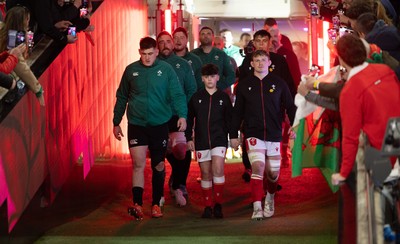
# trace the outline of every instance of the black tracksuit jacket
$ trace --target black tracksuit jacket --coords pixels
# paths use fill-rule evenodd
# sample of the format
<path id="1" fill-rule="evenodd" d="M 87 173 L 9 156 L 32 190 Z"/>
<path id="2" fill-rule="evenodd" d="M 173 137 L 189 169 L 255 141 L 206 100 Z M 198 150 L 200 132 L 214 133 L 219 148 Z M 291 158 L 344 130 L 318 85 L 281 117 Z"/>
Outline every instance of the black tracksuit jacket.
<path id="1" fill-rule="evenodd" d="M 245 79 L 238 83 L 236 93 L 236 100 L 232 115 L 232 122 L 230 134 L 230 138 L 238 138 L 238 131 L 243 120 L 243 125 L 246 136 L 246 138 L 255 137 L 263 141 L 280 142 L 282 138 L 282 123 L 284 116 L 285 108 L 292 125 L 294 120 L 296 109 L 290 92 L 286 83 L 276 75 L 270 73 L 261 80 L 253 74 L 249 76 Z"/>
<path id="2" fill-rule="evenodd" d="M 202 88 L 193 95 L 188 104 L 188 111 L 187 128 L 185 135 L 188 141 L 195 139 L 194 140 L 196 150 L 205 150 L 220 146 L 227 147 L 228 143 L 228 133 L 230 129 L 232 106 L 229 96 L 224 92 L 218 89 L 214 94 L 210 95 L 205 88 Z M 192 138 L 192 129 L 194 125 L 194 138 Z"/>

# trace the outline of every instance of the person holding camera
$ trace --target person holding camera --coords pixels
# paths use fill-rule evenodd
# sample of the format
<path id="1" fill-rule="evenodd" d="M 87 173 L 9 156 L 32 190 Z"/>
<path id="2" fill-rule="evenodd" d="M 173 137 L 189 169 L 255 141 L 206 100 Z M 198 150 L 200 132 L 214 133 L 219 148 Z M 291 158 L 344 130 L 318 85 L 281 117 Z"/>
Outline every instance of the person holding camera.
<path id="1" fill-rule="evenodd" d="M 8 10 L 4 23 L 0 30 L 0 52 L 7 50 L 7 46 L 11 46 L 8 44 L 16 44 L 14 43 L 9 43 L 13 41 L 13 40 L 9 38 L 9 31 L 12 30 L 25 33 L 25 36 L 29 26 L 30 14 L 29 10 L 25 7 L 20 6 L 16 6 Z M 19 52 L 18 57 L 18 62 L 13 71 L 24 83 L 26 83 L 29 88 L 36 96 L 41 106 L 45 106 L 44 94 L 43 89 L 41 85 L 31 70 L 25 59 L 24 53 L 26 53 L 27 47 L 27 40 L 26 35 L 24 38 L 25 42 L 19 46 L 17 52 Z M 10 52 L 12 53 L 15 51 L 11 50 Z"/>

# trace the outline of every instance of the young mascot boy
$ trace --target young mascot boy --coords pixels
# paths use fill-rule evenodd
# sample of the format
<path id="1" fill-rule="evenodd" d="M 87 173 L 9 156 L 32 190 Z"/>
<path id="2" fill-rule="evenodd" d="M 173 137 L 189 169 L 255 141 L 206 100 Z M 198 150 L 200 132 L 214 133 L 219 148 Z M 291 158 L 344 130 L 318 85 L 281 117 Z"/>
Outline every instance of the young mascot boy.
<path id="1" fill-rule="evenodd" d="M 225 181 L 224 170 L 225 157 L 228 141 L 228 133 L 230 125 L 232 106 L 229 96 L 221 90 L 217 89 L 217 83 L 219 79 L 218 70 L 217 66 L 213 64 L 207 64 L 202 67 L 201 73 L 205 88 L 198 91 L 193 95 L 188 105 L 188 126 L 186 132 L 188 147 L 191 151 L 196 151 L 197 159 L 201 169 L 201 185 L 204 198 L 205 208 L 201 218 L 210 218 L 214 215 L 215 218 L 223 218 L 222 208 L 223 196 L 223 189 Z M 194 131 L 194 137 L 191 135 L 195 119 L 196 123 Z M 215 205 L 212 209 L 213 198 L 213 190 Z"/>

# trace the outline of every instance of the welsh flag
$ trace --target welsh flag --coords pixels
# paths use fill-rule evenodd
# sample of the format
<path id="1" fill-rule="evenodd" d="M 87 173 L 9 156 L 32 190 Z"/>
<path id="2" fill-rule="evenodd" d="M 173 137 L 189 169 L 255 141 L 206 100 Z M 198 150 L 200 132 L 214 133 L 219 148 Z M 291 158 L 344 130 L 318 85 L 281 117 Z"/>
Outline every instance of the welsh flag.
<path id="1" fill-rule="evenodd" d="M 293 128 L 296 133 L 296 137 L 292 151 L 292 177 L 301 176 L 303 168 L 318 167 L 325 178 L 330 187 L 332 192 L 336 192 L 339 188 L 331 184 L 331 174 L 338 172 L 338 168 L 340 148 L 340 117 L 339 112 L 319 107 L 314 104 L 308 102 L 298 93 L 295 98 L 295 102 L 298 108 Z M 332 69 L 323 76 L 318 79 L 325 82 L 330 82 L 337 81 L 339 72 L 338 67 Z"/>
<path id="2" fill-rule="evenodd" d="M 296 133 L 296 137 L 292 151 L 292 177 L 300 176 L 302 173 L 302 168 L 318 167 L 325 178 L 330 187 L 333 192 L 336 192 L 339 188 L 331 184 L 331 174 L 338 172 L 338 167 L 340 148 L 340 134 L 339 130 L 340 117 L 338 112 L 326 109 L 322 113 L 318 119 L 314 119 L 314 114 L 311 114 L 299 121 L 299 125 L 294 130 Z"/>

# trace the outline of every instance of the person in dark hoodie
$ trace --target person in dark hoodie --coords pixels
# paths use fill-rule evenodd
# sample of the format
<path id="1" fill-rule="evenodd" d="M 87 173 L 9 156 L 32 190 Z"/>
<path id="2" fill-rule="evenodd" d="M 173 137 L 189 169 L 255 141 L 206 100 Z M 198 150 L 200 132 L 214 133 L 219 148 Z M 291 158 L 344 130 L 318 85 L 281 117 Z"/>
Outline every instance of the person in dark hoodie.
<path id="1" fill-rule="evenodd" d="M 372 13 L 364 13 L 358 17 L 356 21 L 355 28 L 364 39 L 369 43 L 373 43 L 379 46 L 383 50 L 387 51 L 393 57 L 400 62 L 400 34 L 396 27 L 392 25 L 388 25 L 382 20 L 378 20 L 376 16 Z"/>

